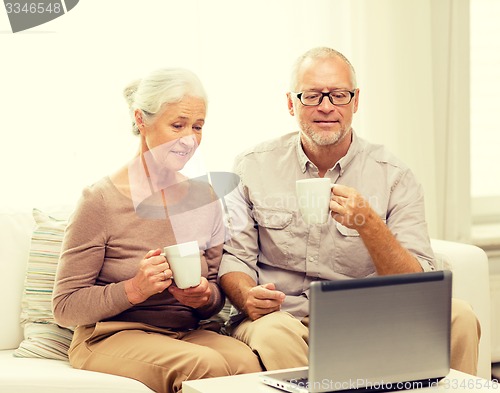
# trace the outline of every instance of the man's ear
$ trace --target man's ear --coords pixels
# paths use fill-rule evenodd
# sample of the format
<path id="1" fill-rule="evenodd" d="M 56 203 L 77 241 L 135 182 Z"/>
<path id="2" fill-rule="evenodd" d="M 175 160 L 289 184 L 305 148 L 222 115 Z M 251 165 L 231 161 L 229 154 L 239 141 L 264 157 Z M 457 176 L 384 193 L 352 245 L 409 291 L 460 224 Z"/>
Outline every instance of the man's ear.
<path id="1" fill-rule="evenodd" d="M 358 109 L 359 97 L 359 89 L 356 89 L 356 95 L 354 99 L 353 112 L 356 113 Z"/>
<path id="2" fill-rule="evenodd" d="M 290 92 L 288 92 L 287 95 L 287 99 L 288 109 L 291 116 L 294 116 L 294 113 L 293 100 Z"/>

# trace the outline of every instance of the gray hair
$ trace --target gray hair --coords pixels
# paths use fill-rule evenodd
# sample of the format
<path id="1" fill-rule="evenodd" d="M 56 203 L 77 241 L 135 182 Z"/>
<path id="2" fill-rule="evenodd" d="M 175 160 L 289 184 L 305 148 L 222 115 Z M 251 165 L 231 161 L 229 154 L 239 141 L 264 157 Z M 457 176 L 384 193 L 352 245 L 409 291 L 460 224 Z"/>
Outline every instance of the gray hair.
<path id="1" fill-rule="evenodd" d="M 343 54 L 336 50 L 328 47 L 317 47 L 309 50 L 300 56 L 293 65 L 290 83 L 290 87 L 291 91 L 296 91 L 297 87 L 298 79 L 298 74 L 301 66 L 306 59 L 333 58 L 339 58 L 347 64 L 351 70 L 351 78 L 355 89 L 356 87 L 356 74 L 354 68 L 350 62 Z"/>
<path id="2" fill-rule="evenodd" d="M 203 99 L 207 105 L 207 96 L 202 84 L 198 77 L 192 72 L 186 69 L 180 68 L 164 68 L 152 72 L 143 79 L 131 82 L 123 91 L 124 96 L 128 104 L 132 121 L 132 130 L 135 135 L 139 135 L 139 130 L 136 123 L 134 114 L 137 109 L 141 110 L 143 114 L 143 119 L 147 122 L 154 119 L 155 116 L 161 114 L 165 104 L 180 102 L 184 97 L 189 96 L 197 97 Z"/>

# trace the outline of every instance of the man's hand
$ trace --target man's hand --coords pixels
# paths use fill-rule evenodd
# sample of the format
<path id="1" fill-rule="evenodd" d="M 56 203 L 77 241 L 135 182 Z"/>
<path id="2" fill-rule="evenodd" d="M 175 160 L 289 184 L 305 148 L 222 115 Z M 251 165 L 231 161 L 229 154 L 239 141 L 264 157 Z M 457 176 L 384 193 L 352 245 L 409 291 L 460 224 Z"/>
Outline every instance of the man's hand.
<path id="1" fill-rule="evenodd" d="M 285 295 L 282 291 L 277 291 L 274 283 L 269 283 L 257 286 L 255 280 L 245 273 L 241 272 L 231 272 L 223 275 L 220 279 L 221 286 L 231 303 L 239 310 L 245 313 L 251 320 L 255 320 L 267 314 L 280 310 L 281 306 L 285 299 Z"/>
<path id="2" fill-rule="evenodd" d="M 338 222 L 346 227 L 357 230 L 372 259 L 378 274 L 380 275 L 421 272 L 422 268 L 416 257 L 400 244 L 384 222 L 377 214 L 359 192 L 353 188 L 342 185 L 335 185 L 332 190 L 330 205 L 332 217 Z"/>
<path id="3" fill-rule="evenodd" d="M 267 283 L 267 284 L 255 286 L 248 290 L 245 303 L 243 309 L 250 319 L 255 320 L 272 312 L 280 310 L 281 306 L 285 299 L 285 294 L 282 292 L 275 289 L 274 283 Z"/>
<path id="4" fill-rule="evenodd" d="M 358 191 L 353 188 L 342 185 L 335 185 L 332 190 L 330 205 L 330 208 L 332 216 L 336 221 L 348 228 L 358 230 L 358 231 L 378 217 L 369 204 Z"/>

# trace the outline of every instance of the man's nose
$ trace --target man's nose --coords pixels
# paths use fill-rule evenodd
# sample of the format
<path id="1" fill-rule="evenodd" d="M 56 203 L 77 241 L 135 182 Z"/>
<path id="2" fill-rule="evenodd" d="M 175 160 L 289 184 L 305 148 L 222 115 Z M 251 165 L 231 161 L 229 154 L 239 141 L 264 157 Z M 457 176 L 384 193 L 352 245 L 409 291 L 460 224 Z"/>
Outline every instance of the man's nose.
<path id="1" fill-rule="evenodd" d="M 322 100 L 318 106 L 318 110 L 325 112 L 330 112 L 336 109 L 335 105 L 333 105 L 328 96 L 324 96 L 323 95 Z"/>

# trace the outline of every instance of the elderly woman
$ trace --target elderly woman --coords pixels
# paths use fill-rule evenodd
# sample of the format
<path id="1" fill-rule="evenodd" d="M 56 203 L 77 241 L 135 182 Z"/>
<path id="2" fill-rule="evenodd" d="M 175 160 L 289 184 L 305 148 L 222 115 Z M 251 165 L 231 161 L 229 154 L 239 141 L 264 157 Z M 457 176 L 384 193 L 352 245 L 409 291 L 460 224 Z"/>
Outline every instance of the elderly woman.
<path id="1" fill-rule="evenodd" d="M 221 209 L 214 192 L 207 183 L 186 178 L 179 172 L 193 155 L 201 140 L 207 105 L 206 95 L 198 77 L 185 69 L 161 69 L 124 89 L 133 122 L 133 129 L 140 139 L 138 155 L 118 171 L 85 189 L 66 231 L 53 297 L 54 316 L 60 325 L 76 327 L 69 354 L 72 367 L 135 378 L 157 392 L 178 392 L 182 387 L 182 381 L 260 371 L 259 360 L 246 345 L 237 340 L 208 329 L 211 324 L 202 323 L 222 310 L 225 298 L 216 280 L 225 235 Z M 182 290 L 176 286 L 168 261 L 161 253 L 163 247 L 188 241 L 197 240 L 200 248 L 202 275 L 200 285 Z"/>

